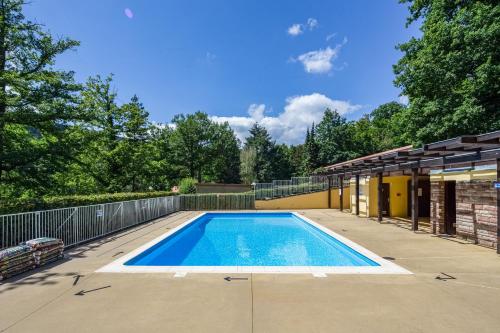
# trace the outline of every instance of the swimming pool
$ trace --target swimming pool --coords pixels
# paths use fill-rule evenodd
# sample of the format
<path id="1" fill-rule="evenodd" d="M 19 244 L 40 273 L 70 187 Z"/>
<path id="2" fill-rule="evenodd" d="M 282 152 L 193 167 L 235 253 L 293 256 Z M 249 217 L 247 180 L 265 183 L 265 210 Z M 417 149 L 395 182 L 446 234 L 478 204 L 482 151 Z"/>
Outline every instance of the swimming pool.
<path id="1" fill-rule="evenodd" d="M 409 273 L 395 264 L 385 260 L 349 240 L 314 222 L 296 213 L 285 212 L 269 213 L 255 213 L 204 213 L 152 241 L 100 270 L 102 272 L 227 272 L 310 273 L 314 272 L 335 273 Z"/>

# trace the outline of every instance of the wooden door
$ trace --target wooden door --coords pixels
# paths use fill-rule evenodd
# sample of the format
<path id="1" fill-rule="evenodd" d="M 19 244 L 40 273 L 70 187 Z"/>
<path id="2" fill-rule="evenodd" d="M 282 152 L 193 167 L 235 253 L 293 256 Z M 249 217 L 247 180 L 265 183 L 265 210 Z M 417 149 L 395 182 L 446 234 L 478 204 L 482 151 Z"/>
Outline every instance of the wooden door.
<path id="1" fill-rule="evenodd" d="M 390 184 L 388 183 L 383 183 L 382 186 L 382 215 L 385 216 L 390 216 Z"/>
<path id="2" fill-rule="evenodd" d="M 455 227 L 456 219 L 456 181 L 446 181 L 445 184 L 445 233 L 452 235 L 456 234 L 456 225 Z"/>

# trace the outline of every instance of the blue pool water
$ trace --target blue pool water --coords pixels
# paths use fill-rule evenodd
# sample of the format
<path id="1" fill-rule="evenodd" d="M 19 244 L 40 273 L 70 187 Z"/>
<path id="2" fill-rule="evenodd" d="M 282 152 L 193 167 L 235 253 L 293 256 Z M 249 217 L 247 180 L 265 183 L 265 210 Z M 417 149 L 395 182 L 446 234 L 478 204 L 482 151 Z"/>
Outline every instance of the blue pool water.
<path id="1" fill-rule="evenodd" d="M 379 265 L 346 245 L 296 216 L 290 213 L 207 213 L 186 226 L 125 263 L 132 266 L 379 266 Z"/>

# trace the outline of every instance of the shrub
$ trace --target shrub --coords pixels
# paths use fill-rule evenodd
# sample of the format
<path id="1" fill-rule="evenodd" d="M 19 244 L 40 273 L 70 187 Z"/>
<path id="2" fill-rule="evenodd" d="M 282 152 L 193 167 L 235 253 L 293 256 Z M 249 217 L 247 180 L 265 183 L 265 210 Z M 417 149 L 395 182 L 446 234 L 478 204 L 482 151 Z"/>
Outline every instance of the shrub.
<path id="1" fill-rule="evenodd" d="M 192 194 L 196 193 L 196 183 L 197 183 L 196 179 L 192 178 L 185 178 L 181 180 L 179 186 L 179 192 L 182 194 Z"/>
<path id="2" fill-rule="evenodd" d="M 154 192 L 134 193 L 112 193 L 85 195 L 63 196 L 44 197 L 36 198 L 0 200 L 0 214 L 5 214 L 32 211 L 53 209 L 58 208 L 82 206 L 89 205 L 131 200 L 176 195 L 176 193 L 164 191 L 158 191 Z"/>

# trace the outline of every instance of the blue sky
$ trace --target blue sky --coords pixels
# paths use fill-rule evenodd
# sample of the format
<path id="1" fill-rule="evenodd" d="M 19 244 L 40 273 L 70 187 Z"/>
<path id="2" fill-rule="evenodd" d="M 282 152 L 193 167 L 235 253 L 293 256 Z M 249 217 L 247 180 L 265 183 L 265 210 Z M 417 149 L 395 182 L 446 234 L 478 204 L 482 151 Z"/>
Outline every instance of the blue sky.
<path id="1" fill-rule="evenodd" d="M 266 126 L 278 142 L 299 143 L 303 140 L 305 129 L 313 121 L 318 122 L 325 107 L 333 107 L 350 119 L 355 119 L 382 103 L 397 100 L 400 92 L 393 84 L 392 66 L 401 56 L 394 46 L 418 34 L 418 27 L 405 28 L 407 9 L 396 0 L 310 1 L 273 1 L 213 0 L 209 1 L 111 0 L 32 0 L 25 12 L 28 18 L 44 24 L 54 35 L 68 36 L 81 42 L 81 46 L 75 51 L 60 56 L 56 64 L 58 68 L 75 70 L 78 81 L 84 81 L 89 75 L 114 73 L 120 103 L 127 102 L 133 94 L 137 94 L 145 105 L 153 121 L 167 123 L 178 113 L 190 113 L 200 110 L 206 112 L 217 121 L 228 121 L 241 139 L 249 127 L 257 120 Z"/>

